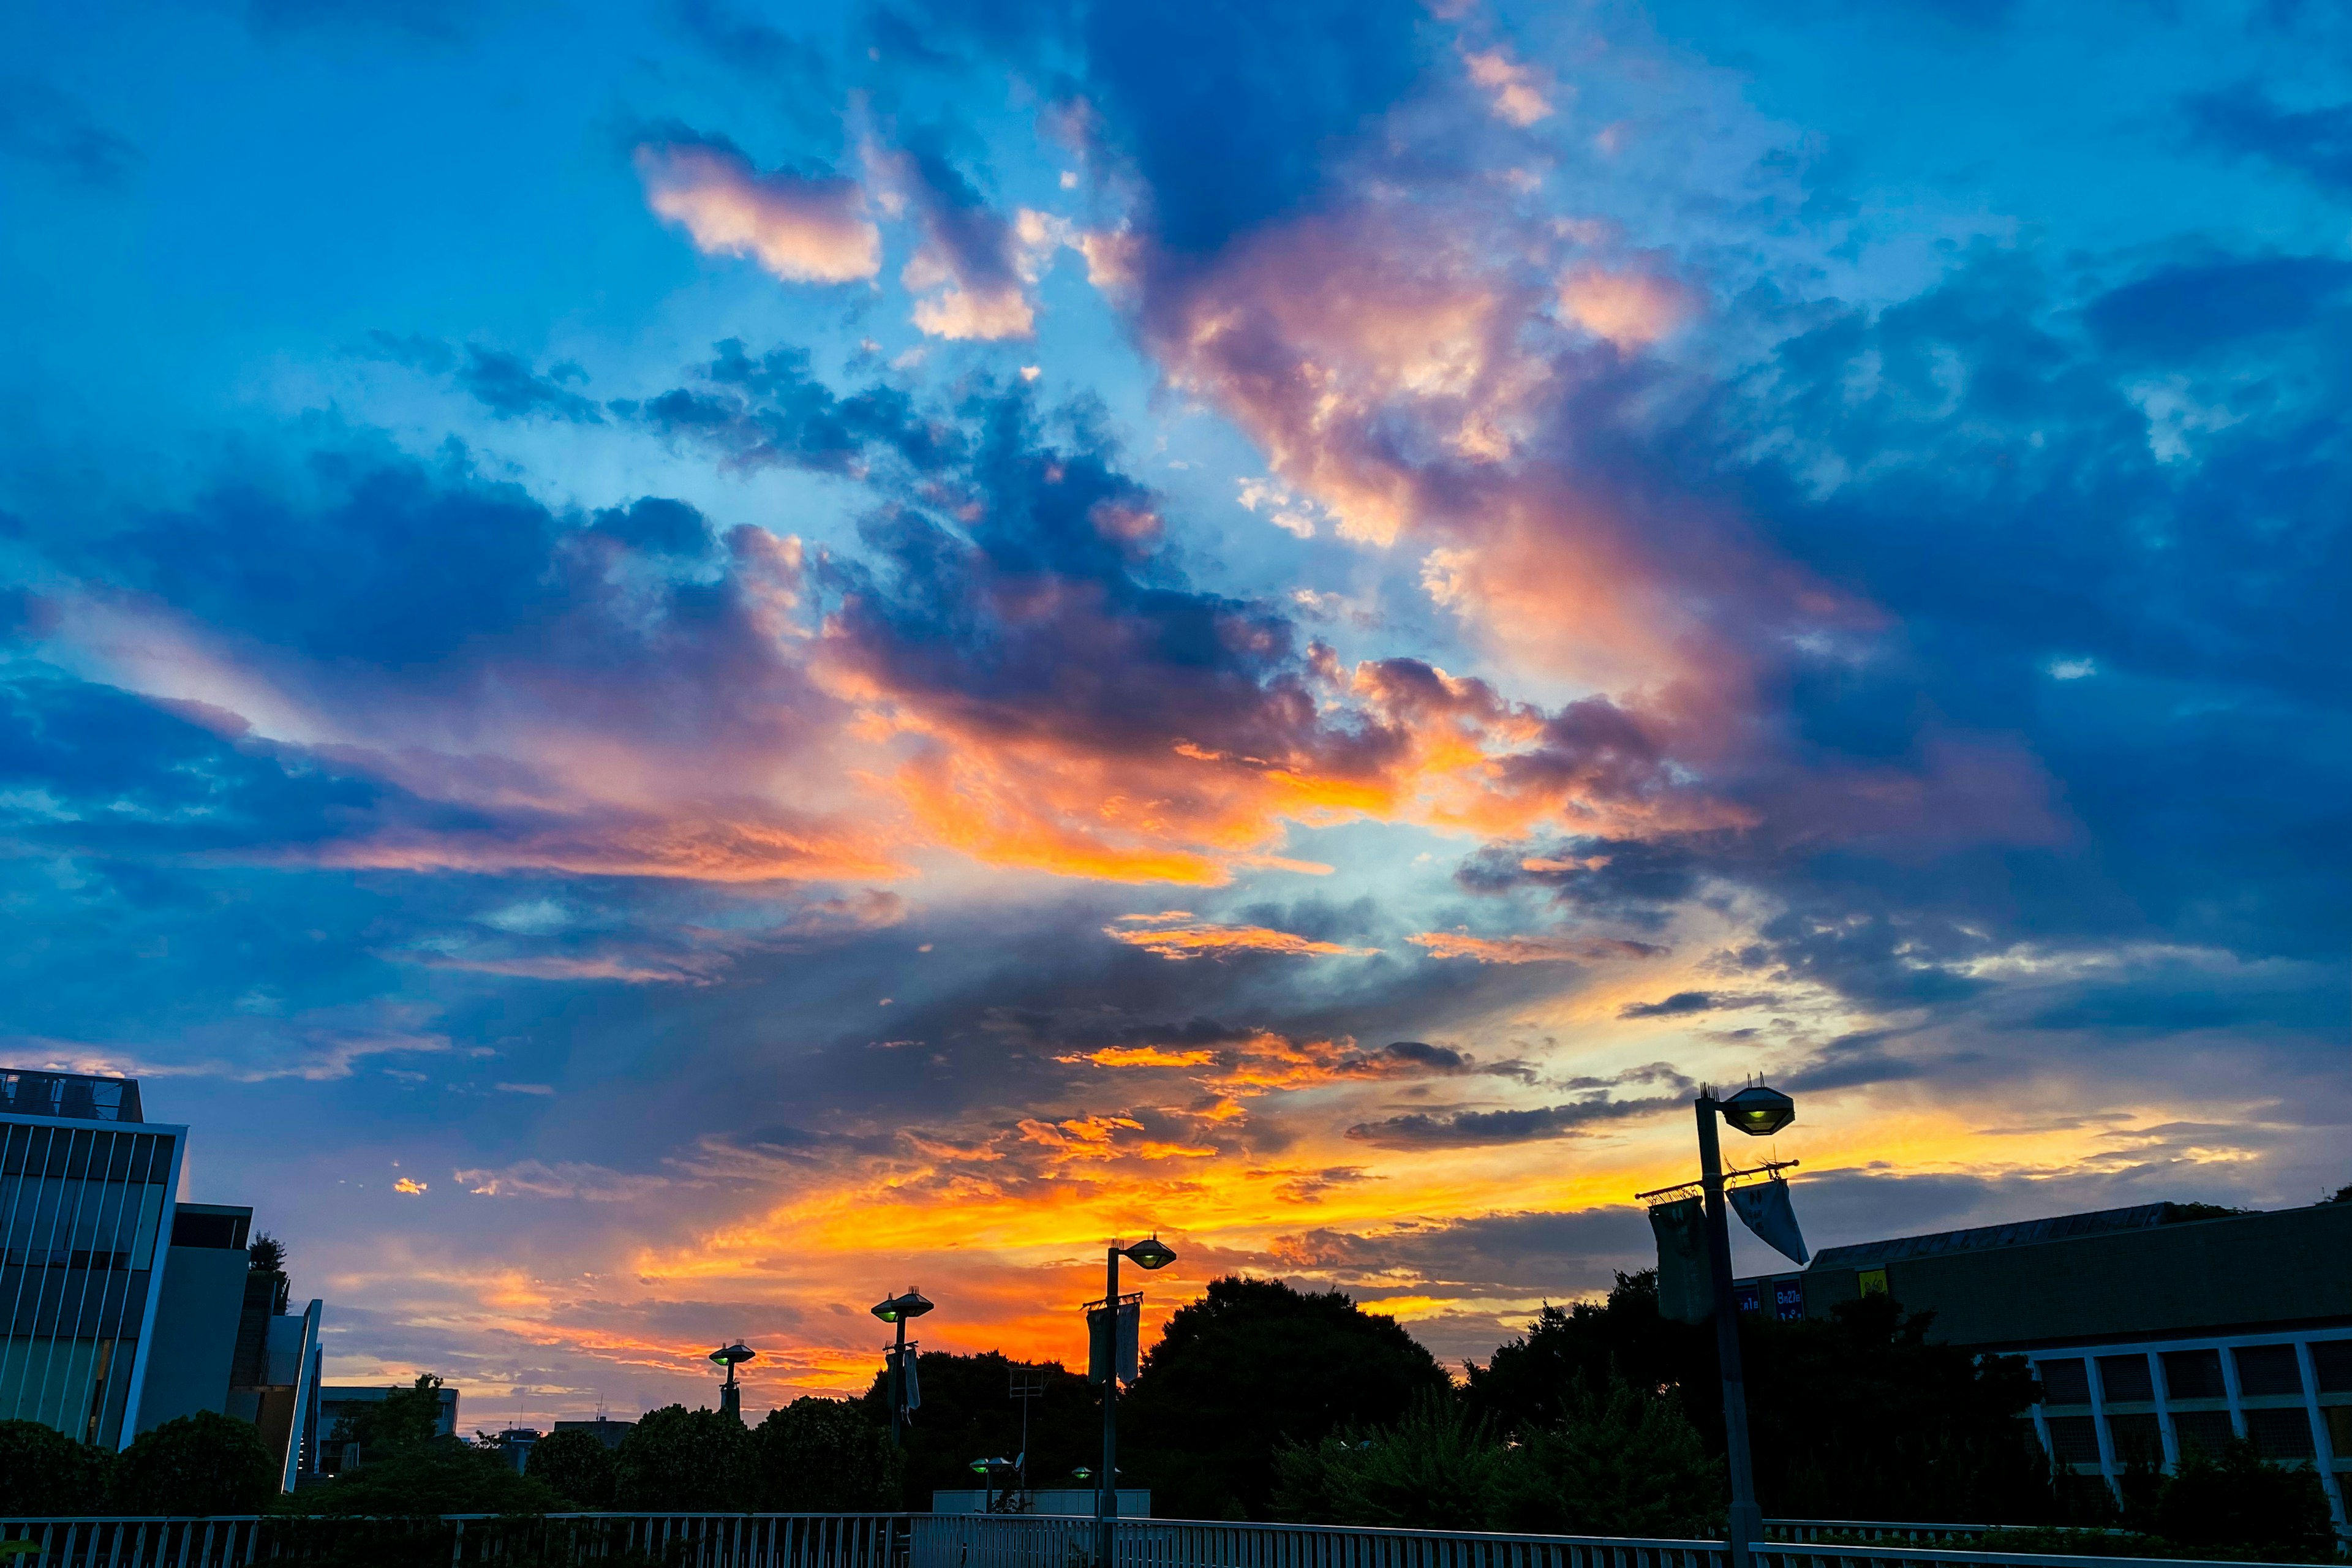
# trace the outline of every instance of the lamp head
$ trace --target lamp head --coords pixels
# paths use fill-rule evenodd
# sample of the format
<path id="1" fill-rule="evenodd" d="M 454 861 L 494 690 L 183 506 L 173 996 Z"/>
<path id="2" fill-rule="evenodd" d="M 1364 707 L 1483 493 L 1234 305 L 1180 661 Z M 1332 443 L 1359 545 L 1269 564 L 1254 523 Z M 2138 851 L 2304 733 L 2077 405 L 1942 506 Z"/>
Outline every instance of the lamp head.
<path id="1" fill-rule="evenodd" d="M 736 1366 L 755 1358 L 758 1353 L 739 1341 L 723 1346 L 709 1353 L 709 1359 L 731 1370 Z"/>
<path id="2" fill-rule="evenodd" d="M 1124 1255 L 1146 1270 L 1157 1270 L 1175 1262 L 1177 1255 L 1171 1247 L 1154 1236 L 1124 1249 Z"/>
<path id="3" fill-rule="evenodd" d="M 1721 1102 L 1720 1110 L 1725 1121 L 1741 1132 L 1753 1136 L 1769 1136 L 1785 1128 L 1795 1121 L 1794 1102 L 1788 1095 L 1761 1085 L 1751 1085 Z"/>
<path id="4" fill-rule="evenodd" d="M 870 1312 L 883 1322 L 892 1324 L 922 1316 L 934 1309 L 934 1303 L 923 1297 L 918 1289 L 911 1287 L 905 1292 L 869 1308 Z"/>

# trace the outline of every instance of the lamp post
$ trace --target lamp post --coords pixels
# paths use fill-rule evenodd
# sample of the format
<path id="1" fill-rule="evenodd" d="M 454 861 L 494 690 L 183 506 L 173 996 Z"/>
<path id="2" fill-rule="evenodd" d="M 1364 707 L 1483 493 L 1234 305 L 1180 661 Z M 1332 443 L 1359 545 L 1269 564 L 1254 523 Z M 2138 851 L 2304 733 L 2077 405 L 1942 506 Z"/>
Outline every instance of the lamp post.
<path id="1" fill-rule="evenodd" d="M 1117 1423 L 1119 1290 L 1118 1271 L 1122 1255 L 1147 1270 L 1156 1271 L 1176 1261 L 1176 1253 L 1154 1236 L 1124 1249 L 1114 1241 L 1108 1248 L 1102 1367 L 1103 1378 L 1103 1457 L 1097 1495 L 1097 1512 L 1100 1539 L 1098 1568 L 1110 1568 L 1115 1523 L 1118 1515 L 1117 1488 Z"/>
<path id="2" fill-rule="evenodd" d="M 726 1378 L 721 1388 L 720 1412 L 741 1421 L 740 1400 L 741 1390 L 736 1375 L 737 1366 L 756 1357 L 756 1352 L 739 1341 L 727 1344 L 709 1353 L 709 1359 L 726 1368 Z"/>
<path id="3" fill-rule="evenodd" d="M 1753 1085 L 1718 1102 L 1711 1089 L 1703 1089 L 1695 1105 L 1726 1429 L 1727 1460 L 1731 1493 L 1727 1536 L 1729 1568 L 1749 1568 L 1749 1544 L 1761 1533 L 1761 1512 L 1755 1498 L 1722 1167 L 1716 1123 L 1717 1116 L 1748 1136 L 1769 1136 L 1794 1121 L 1794 1103 L 1787 1095 L 1759 1085 Z"/>
<path id="4" fill-rule="evenodd" d="M 907 1349 L 906 1321 L 933 1310 L 934 1303 L 922 1296 L 917 1288 L 911 1286 L 902 1294 L 887 1300 L 869 1309 L 873 1316 L 896 1327 L 896 1343 L 889 1359 L 890 1375 L 891 1434 L 894 1447 L 903 1446 L 904 1400 L 904 1366 Z"/>

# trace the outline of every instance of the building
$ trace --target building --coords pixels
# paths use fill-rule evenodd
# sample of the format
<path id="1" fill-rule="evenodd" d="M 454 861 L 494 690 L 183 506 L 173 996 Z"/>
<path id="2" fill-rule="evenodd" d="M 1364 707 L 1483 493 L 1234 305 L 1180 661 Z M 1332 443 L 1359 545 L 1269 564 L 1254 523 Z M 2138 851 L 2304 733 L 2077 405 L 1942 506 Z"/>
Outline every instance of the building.
<path id="1" fill-rule="evenodd" d="M 279 1464 L 282 1487 L 290 1489 L 303 1463 L 320 1361 L 320 1301 L 291 1312 L 286 1275 L 253 1244 L 250 1208 L 177 1202 L 188 1129 L 146 1121 L 136 1079 L 0 1068 L 0 1293 L 13 1303 L 0 1354 L 0 1418 L 37 1419 L 84 1442 L 118 1447 L 163 1422 L 206 1409 L 256 1422 Z"/>
<path id="2" fill-rule="evenodd" d="M 2243 1436 L 2267 1458 L 2317 1468 L 2341 1531 L 2352 1483 L 2352 1201 L 2263 1213 L 2234 1213 L 2198 1205 L 2157 1204 L 1824 1249 L 1804 1271 L 1738 1281 L 1739 1307 L 1785 1318 L 1826 1316 L 1841 1302 L 1885 1291 L 1908 1310 L 1935 1311 L 1931 1338 L 1975 1350 L 2027 1356 L 2044 1386 L 2032 1417 L 2037 1434 L 2056 1460 L 2113 1480 L 2135 1457 L 2176 1465 L 2184 1447 Z"/>
<path id="3" fill-rule="evenodd" d="M 635 1422 L 614 1421 L 601 1415 L 593 1420 L 559 1420 L 553 1423 L 552 1431 L 556 1434 L 578 1431 L 595 1436 L 607 1449 L 617 1449 L 635 1426 Z"/>
<path id="4" fill-rule="evenodd" d="M 118 1447 L 135 1431 L 165 1272 L 157 1258 L 176 1192 L 186 1129 L 144 1122 L 135 1081 L 0 1069 L 0 1293 L 11 1303 L 5 1342 L 0 1342 L 0 1418 L 37 1420 L 85 1443 Z"/>

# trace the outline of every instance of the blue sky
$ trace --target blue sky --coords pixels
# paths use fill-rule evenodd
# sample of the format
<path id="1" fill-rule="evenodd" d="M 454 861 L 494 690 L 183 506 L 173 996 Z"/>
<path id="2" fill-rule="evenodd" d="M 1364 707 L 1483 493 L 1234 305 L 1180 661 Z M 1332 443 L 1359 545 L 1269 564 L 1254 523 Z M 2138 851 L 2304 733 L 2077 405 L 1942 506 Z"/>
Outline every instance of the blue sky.
<path id="1" fill-rule="evenodd" d="M 1800 1095 L 1801 1206 L 1822 1243 L 2156 1197 L 2294 1205 L 2345 1184 L 2347 380 L 2352 114 L 2342 20 L 2318 5 L 1314 6 L 427 6 L 267 3 L 19 11 L 0 89 L 0 514 L 7 1059 L 140 1074 L 154 1113 L 195 1125 L 192 1195 L 252 1203 L 329 1309 L 336 1377 L 443 1371 L 501 1420 L 691 1396 L 714 1335 L 761 1345 L 752 1403 L 870 1375 L 862 1304 L 914 1279 L 942 1301 L 934 1343 L 1070 1356 L 1084 1256 L 1106 1234 L 1159 1226 L 1182 1251 L 1155 1312 L 1231 1268 L 1348 1286 L 1451 1356 L 1482 1356 L 1538 1302 L 1599 1288 L 1647 1247 L 1630 1194 L 1683 1170 L 1692 1085 L 1766 1074 Z"/>

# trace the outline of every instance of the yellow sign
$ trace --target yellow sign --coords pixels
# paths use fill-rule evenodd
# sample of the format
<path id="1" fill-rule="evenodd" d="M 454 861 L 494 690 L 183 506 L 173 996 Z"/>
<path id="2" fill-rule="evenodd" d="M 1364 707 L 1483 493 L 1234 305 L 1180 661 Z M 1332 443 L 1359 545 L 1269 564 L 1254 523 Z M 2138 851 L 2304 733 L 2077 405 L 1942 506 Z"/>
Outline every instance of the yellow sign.
<path id="1" fill-rule="evenodd" d="M 1859 1293 L 1863 1295 L 1888 1293 L 1886 1271 L 1881 1268 L 1860 1271 L 1858 1278 Z"/>

